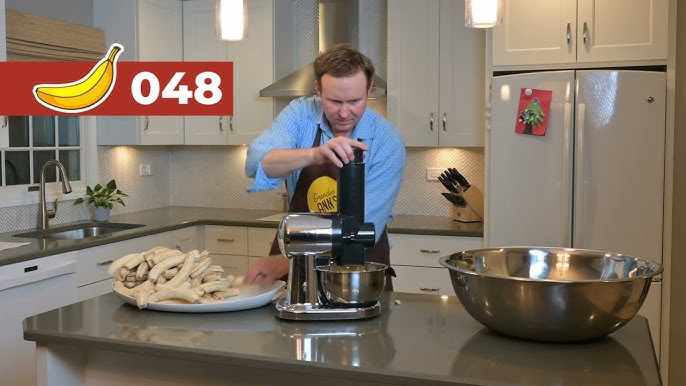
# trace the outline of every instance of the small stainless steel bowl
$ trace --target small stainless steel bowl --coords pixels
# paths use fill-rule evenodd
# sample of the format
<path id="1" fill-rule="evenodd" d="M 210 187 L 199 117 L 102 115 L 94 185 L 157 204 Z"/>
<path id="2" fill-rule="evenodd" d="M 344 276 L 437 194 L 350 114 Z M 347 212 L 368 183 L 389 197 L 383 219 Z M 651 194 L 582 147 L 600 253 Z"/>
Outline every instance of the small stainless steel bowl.
<path id="1" fill-rule="evenodd" d="M 602 337 L 620 328 L 635 316 L 646 298 L 652 278 L 663 271 L 662 265 L 648 260 L 609 252 L 564 248 L 532 247 L 524 246 L 463 251 L 439 258 L 439 263 L 448 269 L 456 295 L 468 313 L 482 324 L 490 329 L 510 336 L 532 340 L 561 342 L 580 341 Z"/>
<path id="2" fill-rule="evenodd" d="M 320 292 L 325 303 L 333 306 L 342 307 L 367 307 L 372 306 L 376 303 L 383 292 L 385 284 L 385 273 L 387 266 L 383 264 L 372 262 L 366 262 L 364 266 L 358 266 L 350 267 L 334 265 L 320 266 L 316 267 Z"/>

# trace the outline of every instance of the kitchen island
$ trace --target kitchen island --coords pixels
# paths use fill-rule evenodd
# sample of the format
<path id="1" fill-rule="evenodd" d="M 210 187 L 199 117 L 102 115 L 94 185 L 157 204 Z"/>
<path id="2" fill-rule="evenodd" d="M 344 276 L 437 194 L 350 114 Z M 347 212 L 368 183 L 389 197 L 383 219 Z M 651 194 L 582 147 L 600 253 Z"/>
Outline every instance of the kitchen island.
<path id="1" fill-rule="evenodd" d="M 385 293 L 381 299 L 382 311 L 380 316 L 363 321 L 289 322 L 275 318 L 273 304 L 250 310 L 209 314 L 184 314 L 141 310 L 126 304 L 111 293 L 28 318 L 24 322 L 24 339 L 36 342 L 39 385 L 220 385 L 402 385 L 623 385 L 661 385 L 659 374 L 646 319 L 639 315 L 616 332 L 603 339 L 578 344 L 558 344 L 531 342 L 509 338 L 490 332 L 469 316 L 454 297 L 400 293 Z"/>

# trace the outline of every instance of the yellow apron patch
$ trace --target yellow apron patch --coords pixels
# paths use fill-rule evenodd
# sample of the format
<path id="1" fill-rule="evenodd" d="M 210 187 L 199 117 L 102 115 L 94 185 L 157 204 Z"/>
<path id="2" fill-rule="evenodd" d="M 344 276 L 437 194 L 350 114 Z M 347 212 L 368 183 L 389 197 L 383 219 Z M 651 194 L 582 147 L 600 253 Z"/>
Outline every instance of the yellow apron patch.
<path id="1" fill-rule="evenodd" d="M 337 180 L 327 176 L 323 176 L 314 180 L 308 189 L 307 198 L 308 207 L 311 212 L 337 212 Z"/>

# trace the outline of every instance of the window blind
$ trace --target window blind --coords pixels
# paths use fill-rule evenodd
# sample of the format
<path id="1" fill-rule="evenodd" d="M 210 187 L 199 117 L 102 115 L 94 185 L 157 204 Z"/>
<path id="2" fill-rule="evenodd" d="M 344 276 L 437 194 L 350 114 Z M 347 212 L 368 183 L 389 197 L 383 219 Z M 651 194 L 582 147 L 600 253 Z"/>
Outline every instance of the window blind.
<path id="1" fill-rule="evenodd" d="M 6 9 L 6 18 L 7 61 L 99 61 L 105 53 L 105 44 L 104 33 L 102 29 L 89 26 L 71 23 L 59 20 Z"/>

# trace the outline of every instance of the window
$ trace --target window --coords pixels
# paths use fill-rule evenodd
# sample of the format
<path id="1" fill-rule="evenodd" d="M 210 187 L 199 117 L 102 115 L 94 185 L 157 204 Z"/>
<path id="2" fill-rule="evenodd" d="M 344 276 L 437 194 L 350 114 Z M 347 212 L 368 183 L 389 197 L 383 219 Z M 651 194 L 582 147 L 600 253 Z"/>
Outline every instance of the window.
<path id="1" fill-rule="evenodd" d="M 0 207 L 27 204 L 37 202 L 37 195 L 28 193 L 28 187 L 39 183 L 42 165 L 50 159 L 57 159 L 64 165 L 69 179 L 75 191 L 85 188 L 86 152 L 86 119 L 78 116 L 12 116 L 7 119 L 8 124 L 0 130 L 0 198 Z M 46 170 L 46 183 L 59 182 L 59 176 L 55 167 L 51 167 Z M 47 187 L 45 191 L 58 193 L 57 183 Z"/>
<path id="2" fill-rule="evenodd" d="M 28 187 L 40 183 L 41 166 L 49 159 L 57 159 L 64 164 L 73 189 L 73 194 L 63 196 L 67 201 L 82 195 L 87 183 L 97 179 L 97 147 L 95 143 L 95 122 L 93 117 L 62 116 L 0 117 L 0 207 L 34 204 L 38 202 L 38 195 L 34 192 L 28 192 Z M 104 33 L 101 29 L 11 10 L 5 10 L 6 36 L 7 61 L 99 61 L 105 53 Z M 56 168 L 52 167 L 46 170 L 46 193 L 53 201 L 56 196 L 62 198 Z"/>

